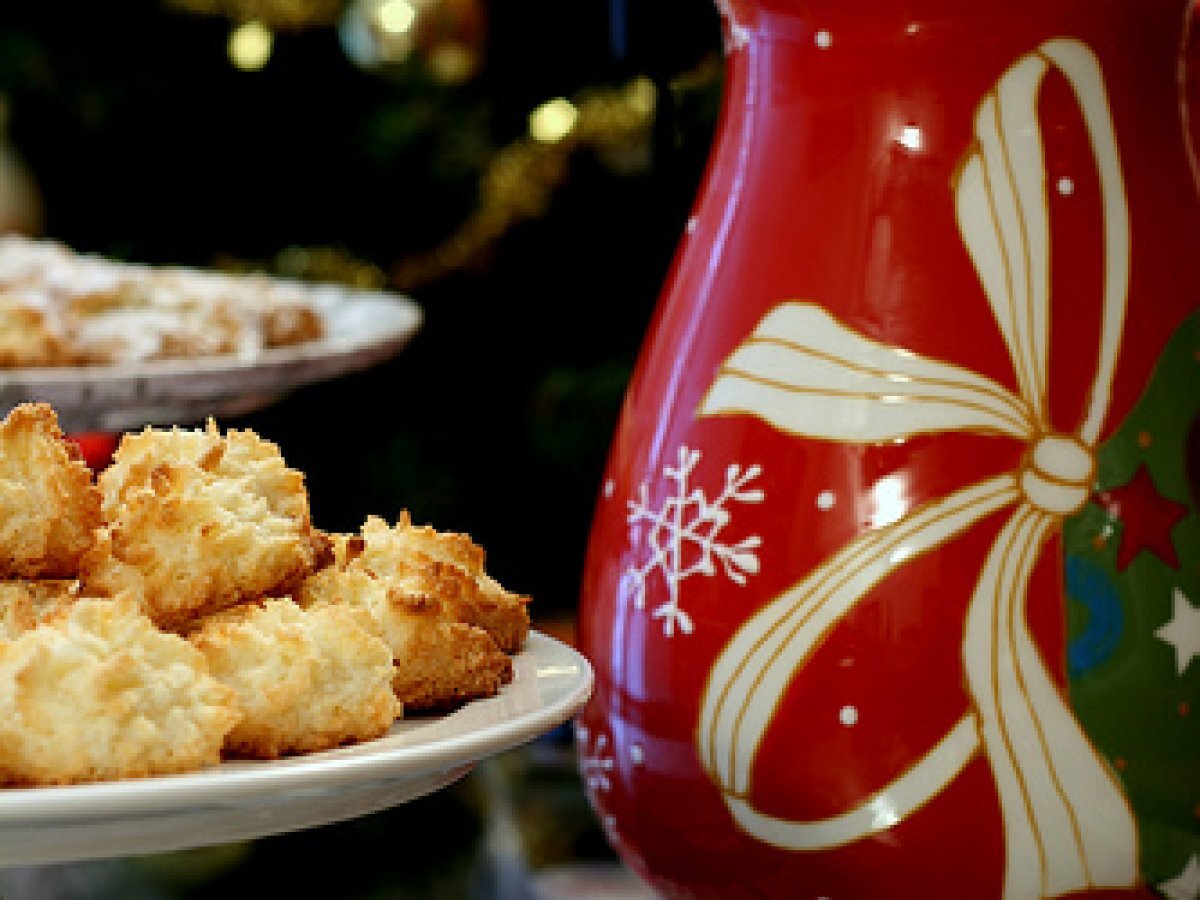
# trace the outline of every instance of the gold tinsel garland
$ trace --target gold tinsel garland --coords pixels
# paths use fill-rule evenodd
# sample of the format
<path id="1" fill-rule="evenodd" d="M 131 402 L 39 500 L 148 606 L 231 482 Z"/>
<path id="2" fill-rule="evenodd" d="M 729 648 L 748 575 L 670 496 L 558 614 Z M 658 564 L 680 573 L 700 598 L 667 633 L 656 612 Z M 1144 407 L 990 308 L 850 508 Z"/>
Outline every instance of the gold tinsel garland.
<path id="1" fill-rule="evenodd" d="M 530 132 L 497 152 L 480 178 L 478 207 L 450 236 L 431 250 L 401 259 L 386 272 L 336 247 L 285 247 L 266 268 L 290 277 L 332 281 L 367 289 L 388 286 L 409 292 L 475 262 L 516 223 L 545 215 L 554 193 L 565 178 L 570 156 L 582 148 L 590 148 L 616 170 L 636 169 L 648 161 L 650 134 L 656 107 L 656 88 L 648 78 L 637 78 L 620 87 L 589 89 L 570 102 L 561 97 L 546 104 L 569 118 L 552 134 L 539 133 L 532 115 Z M 347 0 L 163 0 L 169 6 L 192 13 L 224 16 L 239 22 L 258 22 L 268 29 L 282 31 L 334 25 L 346 9 Z M 719 76 L 720 64 L 710 61 L 678 78 L 672 90 L 687 90 Z M 224 258 L 218 264 L 231 269 L 263 268 L 261 264 Z"/>
<path id="2" fill-rule="evenodd" d="M 279 31 L 292 31 L 306 28 L 330 26 L 335 23 L 345 7 L 345 0 L 165 0 L 167 5 L 182 11 L 204 15 L 225 16 L 237 22 L 258 21 L 268 28 Z"/>
<path id="3" fill-rule="evenodd" d="M 230 256 L 219 256 L 214 263 L 215 267 L 223 271 L 243 273 L 267 271 L 279 276 L 307 281 L 335 283 L 361 290 L 382 290 L 386 285 L 388 278 L 378 266 L 358 258 L 343 248 L 324 246 L 311 247 L 289 246 L 280 251 L 268 261 L 251 261 Z"/>
<path id="4" fill-rule="evenodd" d="M 397 290 L 410 291 L 464 267 L 481 257 L 515 223 L 544 215 L 555 191 L 565 178 L 570 156 L 582 147 L 590 147 L 618 166 L 648 151 L 649 135 L 654 116 L 655 86 L 648 79 L 638 78 L 619 88 L 593 89 L 583 93 L 570 106 L 575 112 L 574 121 L 558 138 L 544 141 L 527 135 L 502 148 L 494 157 L 481 178 L 479 206 L 448 239 L 430 251 L 400 260 L 390 270 L 390 281 Z"/>
<path id="5" fill-rule="evenodd" d="M 447 239 L 429 251 L 400 259 L 386 272 L 337 247 L 291 247 L 281 251 L 267 268 L 289 277 L 338 282 L 365 289 L 390 288 L 408 293 L 477 262 L 515 224 L 545 215 L 556 190 L 566 177 L 570 156 L 583 148 L 591 149 L 615 169 L 634 170 L 648 161 L 650 135 L 656 108 L 656 88 L 647 78 L 637 78 L 619 87 L 589 89 L 571 101 L 555 100 L 570 110 L 571 122 L 552 138 L 525 135 L 496 152 L 480 179 L 478 206 Z M 720 78 L 720 63 L 716 60 L 684 74 L 672 84 L 672 91 L 693 91 Z M 263 268 L 225 258 L 220 264 L 226 268 Z"/>

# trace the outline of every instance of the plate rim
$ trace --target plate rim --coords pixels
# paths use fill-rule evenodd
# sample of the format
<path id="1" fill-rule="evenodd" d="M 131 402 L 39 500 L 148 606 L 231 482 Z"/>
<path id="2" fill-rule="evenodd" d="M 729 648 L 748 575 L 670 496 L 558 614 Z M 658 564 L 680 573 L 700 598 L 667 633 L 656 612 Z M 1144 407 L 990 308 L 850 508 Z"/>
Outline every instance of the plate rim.
<path id="1" fill-rule="evenodd" d="M 244 355 L 238 353 L 123 362 L 110 365 L 0 369 L 0 414 L 24 402 L 48 402 L 56 409 L 61 427 L 69 433 L 132 431 L 148 426 L 184 426 L 251 413 L 269 406 L 299 388 L 348 376 L 389 361 L 417 336 L 425 324 L 425 310 L 410 296 L 384 290 L 366 290 L 313 283 L 313 301 L 327 317 L 327 332 L 321 338 Z"/>
<path id="2" fill-rule="evenodd" d="M 414 299 L 404 294 L 378 290 L 368 290 L 314 283 L 309 286 L 354 302 L 375 302 L 392 307 L 402 318 L 389 331 L 357 340 L 345 340 L 332 335 L 285 346 L 264 348 L 250 356 L 228 353 L 96 365 L 0 368 L 0 387 L 18 387 L 37 389 L 46 385 L 67 386 L 77 383 L 103 381 L 112 382 L 173 377 L 223 375 L 248 369 L 292 364 L 344 353 L 387 347 L 396 342 L 403 343 L 416 334 L 424 323 L 424 310 Z"/>
<path id="3" fill-rule="evenodd" d="M 75 822 L 182 807 L 243 805 L 256 799 L 307 789 L 330 789 L 343 784 L 395 779 L 403 780 L 472 766 L 487 757 L 528 742 L 572 718 L 590 698 L 594 685 L 594 671 L 588 660 L 576 649 L 543 633 L 532 630 L 520 655 L 531 654 L 523 661 L 531 664 L 529 677 L 539 678 L 535 662 L 542 657 L 548 665 L 573 664 L 578 669 L 552 701 L 524 713 L 463 733 L 423 743 L 379 748 L 376 752 L 336 754 L 368 746 L 371 742 L 273 761 L 238 761 L 237 767 L 222 772 L 219 765 L 185 773 L 72 785 L 0 789 L 0 828 L 19 827 L 22 821 L 30 823 L 69 819 Z M 499 695 L 476 703 L 503 698 L 503 688 Z"/>

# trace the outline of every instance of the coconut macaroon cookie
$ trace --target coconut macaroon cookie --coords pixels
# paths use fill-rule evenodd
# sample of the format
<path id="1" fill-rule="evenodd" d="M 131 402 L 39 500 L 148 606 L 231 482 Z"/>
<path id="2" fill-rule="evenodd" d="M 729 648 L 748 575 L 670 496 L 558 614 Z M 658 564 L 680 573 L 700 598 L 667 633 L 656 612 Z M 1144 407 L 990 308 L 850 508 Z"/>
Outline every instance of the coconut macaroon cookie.
<path id="1" fill-rule="evenodd" d="M 11 410 L 0 425 L 0 577 L 53 578 L 74 576 L 82 556 L 93 544 L 93 530 L 100 524 L 100 496 L 92 482 L 92 475 L 77 448 L 65 439 L 53 410 L 47 404 L 22 404 Z"/>
<path id="2" fill-rule="evenodd" d="M 429 595 L 413 591 L 401 581 L 378 577 L 362 570 L 331 566 L 307 578 L 296 597 L 301 604 L 316 610 L 324 604 L 341 604 L 367 611 L 391 652 L 394 666 L 392 689 L 407 710 L 445 709 L 476 698 L 492 696 L 512 678 L 512 663 L 486 631 L 454 620 L 445 603 Z"/>
<path id="3" fill-rule="evenodd" d="M 204 619 L 188 639 L 207 659 L 212 674 L 235 691 L 243 718 L 228 736 L 225 749 L 240 755 L 263 758 L 328 749 L 344 743 L 379 737 L 403 711 L 391 690 L 392 655 L 364 611 L 346 606 L 320 606 L 306 611 L 287 598 L 246 604 Z"/>
<path id="4" fill-rule="evenodd" d="M 12 640 L 69 607 L 78 598 L 78 586 L 76 581 L 67 579 L 47 580 L 16 579 L 8 581 L 0 581 L 0 640 Z"/>
<path id="5" fill-rule="evenodd" d="M 0 783 L 24 785 L 61 784 L 182 772 L 219 762 L 225 736 L 238 719 L 233 692 L 208 675 L 202 655 L 181 638 L 158 631 L 132 601 L 84 598 L 11 641 L 0 642 Z"/>
<path id="6" fill-rule="evenodd" d="M 431 527 L 413 525 L 408 513 L 404 510 L 393 528 L 378 516 L 368 516 L 361 529 L 361 541 L 352 541 L 348 546 L 349 565 L 386 577 L 435 577 L 439 584 L 426 592 L 445 600 L 456 620 L 485 629 L 504 652 L 515 653 L 523 646 L 530 627 L 528 610 L 529 598 L 508 591 L 486 573 L 484 551 L 465 534 L 437 531 Z M 439 568 L 429 568 L 430 561 L 440 563 Z"/>
<path id="7" fill-rule="evenodd" d="M 74 362 L 61 334 L 49 324 L 48 318 L 43 311 L 0 289 L 0 368 L 61 366 Z"/>
<path id="8" fill-rule="evenodd" d="M 148 615 L 161 627 L 184 631 L 199 617 L 253 598 L 283 593 L 313 569 L 321 556 L 321 543 L 311 525 L 303 476 L 286 465 L 276 445 L 248 431 L 231 431 L 222 436 L 211 419 L 204 430 L 147 430 L 124 437 L 109 468 L 99 477 L 105 527 L 97 531 L 95 547 L 81 560 L 80 577 L 86 591 L 110 596 L 125 591 L 139 597 Z"/>

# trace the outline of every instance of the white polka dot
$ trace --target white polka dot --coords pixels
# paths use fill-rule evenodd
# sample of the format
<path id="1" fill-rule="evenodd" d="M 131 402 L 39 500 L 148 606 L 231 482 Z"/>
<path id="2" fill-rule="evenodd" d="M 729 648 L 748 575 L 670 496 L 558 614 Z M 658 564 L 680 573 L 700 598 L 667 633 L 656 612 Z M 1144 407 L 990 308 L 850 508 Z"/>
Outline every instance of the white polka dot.
<path id="1" fill-rule="evenodd" d="M 828 30 L 820 30 L 815 33 L 814 40 L 817 47 L 821 49 L 826 49 L 830 47 L 832 43 L 832 36 Z"/>
<path id="2" fill-rule="evenodd" d="M 895 141 L 905 148 L 911 151 L 917 152 L 923 149 L 925 141 L 923 131 L 917 126 L 912 124 L 902 127 Z"/>
<path id="3" fill-rule="evenodd" d="M 851 727 L 857 724 L 859 715 L 858 710 L 853 706 L 848 705 L 841 708 L 839 712 L 839 720 L 841 724 L 847 727 Z"/>
<path id="4" fill-rule="evenodd" d="M 687 221 L 685 228 L 687 233 L 690 234 L 694 233 L 698 225 L 698 218 L 692 215 Z"/>
<path id="5" fill-rule="evenodd" d="M 611 498 L 615 490 L 615 483 L 613 479 L 607 479 L 603 486 L 603 495 L 607 498 Z"/>
<path id="6" fill-rule="evenodd" d="M 827 511 L 835 505 L 836 501 L 836 496 L 832 490 L 823 490 L 816 496 L 816 506 L 823 511 Z"/>
<path id="7" fill-rule="evenodd" d="M 639 744 L 633 744 L 630 748 L 630 758 L 635 765 L 640 766 L 644 763 L 644 752 L 642 746 Z"/>
<path id="8" fill-rule="evenodd" d="M 1073 180 L 1067 176 L 1063 176 L 1058 179 L 1056 186 L 1058 193 L 1064 196 L 1069 196 L 1073 194 L 1075 186 Z"/>

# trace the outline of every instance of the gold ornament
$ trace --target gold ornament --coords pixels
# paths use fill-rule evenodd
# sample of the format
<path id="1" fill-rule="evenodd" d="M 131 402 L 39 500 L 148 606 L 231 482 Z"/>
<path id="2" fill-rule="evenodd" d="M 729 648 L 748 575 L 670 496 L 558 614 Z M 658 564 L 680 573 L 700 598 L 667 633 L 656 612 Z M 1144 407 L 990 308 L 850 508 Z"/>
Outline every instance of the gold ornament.
<path id="1" fill-rule="evenodd" d="M 486 16 L 480 0 L 351 0 L 338 24 L 339 35 L 344 51 L 353 62 L 365 69 L 379 69 L 402 64 L 414 59 L 423 64 L 433 78 L 445 84 L 460 84 L 472 77 L 481 63 L 486 27 Z"/>

